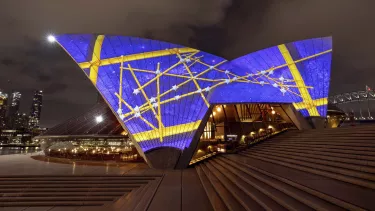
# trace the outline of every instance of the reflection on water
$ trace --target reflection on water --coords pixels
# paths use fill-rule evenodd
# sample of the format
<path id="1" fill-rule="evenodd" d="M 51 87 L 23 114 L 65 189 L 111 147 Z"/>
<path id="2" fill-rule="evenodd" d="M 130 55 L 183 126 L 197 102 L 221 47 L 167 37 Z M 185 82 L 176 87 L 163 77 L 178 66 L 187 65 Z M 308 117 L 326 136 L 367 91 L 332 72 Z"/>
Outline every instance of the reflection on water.
<path id="1" fill-rule="evenodd" d="M 39 152 L 40 150 L 40 148 L 38 147 L 0 147 L 0 155 L 18 154 L 23 154 Z"/>

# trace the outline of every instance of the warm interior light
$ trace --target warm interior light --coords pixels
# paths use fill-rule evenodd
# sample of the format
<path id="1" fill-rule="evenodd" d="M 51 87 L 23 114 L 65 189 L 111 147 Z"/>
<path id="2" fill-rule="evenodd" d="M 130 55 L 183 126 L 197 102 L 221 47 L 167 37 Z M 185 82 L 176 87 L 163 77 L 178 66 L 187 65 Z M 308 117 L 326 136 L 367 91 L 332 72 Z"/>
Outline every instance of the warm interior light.
<path id="1" fill-rule="evenodd" d="M 48 35 L 47 38 L 48 41 L 52 43 L 56 41 L 56 38 L 52 35 Z"/>
<path id="2" fill-rule="evenodd" d="M 216 114 L 216 112 L 213 112 L 214 117 Z"/>
<path id="3" fill-rule="evenodd" d="M 272 113 L 274 115 L 276 113 L 275 110 L 272 110 L 271 114 Z"/>
<path id="4" fill-rule="evenodd" d="M 222 108 L 221 110 L 221 107 L 217 107 L 216 111 L 217 110 L 219 112 L 221 112 Z"/>

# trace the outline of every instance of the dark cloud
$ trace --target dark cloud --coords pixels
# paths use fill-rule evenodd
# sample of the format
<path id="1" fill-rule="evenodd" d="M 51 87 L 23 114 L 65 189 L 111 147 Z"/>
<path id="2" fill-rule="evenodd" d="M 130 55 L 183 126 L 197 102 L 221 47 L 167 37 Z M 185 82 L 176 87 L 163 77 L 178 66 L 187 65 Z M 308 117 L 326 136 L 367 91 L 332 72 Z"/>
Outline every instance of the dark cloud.
<path id="1" fill-rule="evenodd" d="M 51 45 L 45 41 L 46 35 L 50 33 L 99 33 L 146 37 L 167 41 L 193 47 L 231 59 L 260 49 L 295 40 L 332 35 L 334 40 L 334 51 L 333 55 L 331 93 L 336 93 L 362 89 L 365 84 L 373 85 L 375 61 L 373 58 L 375 46 L 375 19 L 373 13 L 375 2 L 371 0 L 316 0 L 312 1 L 300 0 L 152 0 L 92 0 L 69 0 L 61 1 L 39 0 L 28 1 L 22 0 L 2 0 L 0 10 L 0 69 L 0 88 L 8 91 L 15 89 L 23 92 L 24 98 L 21 104 L 24 111 L 30 109 L 32 89 L 43 89 L 45 93 L 45 105 L 43 109 L 42 125 L 50 126 L 79 113 L 88 108 L 95 102 L 97 94 L 94 88 L 82 72 L 65 52 L 57 46 Z"/>
<path id="2" fill-rule="evenodd" d="M 67 84 L 58 83 L 54 83 L 50 84 L 46 89 L 46 91 L 47 89 L 49 94 L 54 94 L 64 91 L 68 88 Z"/>
<path id="3" fill-rule="evenodd" d="M 0 62 L 2 65 L 9 66 L 17 64 L 18 63 L 14 60 L 9 58 L 4 58 L 0 60 Z"/>

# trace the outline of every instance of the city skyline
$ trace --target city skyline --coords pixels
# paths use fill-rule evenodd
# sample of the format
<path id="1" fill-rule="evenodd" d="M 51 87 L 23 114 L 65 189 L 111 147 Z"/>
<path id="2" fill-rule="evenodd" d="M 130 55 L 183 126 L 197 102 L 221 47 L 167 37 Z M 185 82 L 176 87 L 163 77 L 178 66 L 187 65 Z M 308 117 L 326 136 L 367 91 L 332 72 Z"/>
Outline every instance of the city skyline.
<path id="1" fill-rule="evenodd" d="M 14 91 L 7 93 L 0 88 L 0 128 L 5 129 L 3 128 L 14 129 L 20 129 L 22 128 L 30 130 L 34 128 L 40 128 L 40 120 L 42 108 L 43 100 L 43 90 L 34 90 L 34 94 L 31 103 L 25 103 L 22 97 L 22 93 L 18 91 Z M 26 105 L 23 107 L 27 107 L 30 109 L 21 110 L 20 106 L 24 104 Z M 20 103 L 23 102 L 23 104 Z"/>

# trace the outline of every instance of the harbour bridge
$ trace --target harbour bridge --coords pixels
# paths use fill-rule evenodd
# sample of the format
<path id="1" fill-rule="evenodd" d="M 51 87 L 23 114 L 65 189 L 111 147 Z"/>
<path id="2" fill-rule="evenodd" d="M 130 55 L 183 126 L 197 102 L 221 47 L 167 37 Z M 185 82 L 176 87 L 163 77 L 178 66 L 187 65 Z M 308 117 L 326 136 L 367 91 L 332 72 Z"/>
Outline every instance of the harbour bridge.
<path id="1" fill-rule="evenodd" d="M 375 91 L 367 85 L 366 89 L 357 91 L 343 93 L 331 96 L 328 99 L 329 103 L 335 106 L 345 112 L 346 116 L 346 120 L 349 120 L 349 115 L 351 112 L 354 113 L 355 119 L 359 121 L 374 120 L 374 118 L 371 114 L 375 112 L 375 102 L 373 102 L 375 99 Z"/>

